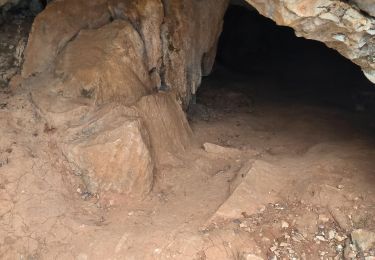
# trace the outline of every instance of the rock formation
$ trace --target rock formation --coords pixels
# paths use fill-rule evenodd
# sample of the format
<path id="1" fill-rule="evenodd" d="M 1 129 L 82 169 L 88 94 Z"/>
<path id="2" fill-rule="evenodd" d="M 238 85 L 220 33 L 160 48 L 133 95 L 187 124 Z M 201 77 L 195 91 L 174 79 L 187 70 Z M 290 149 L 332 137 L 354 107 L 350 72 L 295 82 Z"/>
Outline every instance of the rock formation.
<path id="1" fill-rule="evenodd" d="M 35 19 L 26 50 L 22 76 L 27 82 L 33 82 L 32 99 L 51 128 L 56 128 L 60 135 L 61 149 L 74 170 L 82 176 L 91 192 L 111 191 L 132 195 L 145 195 L 151 189 L 155 165 L 161 163 L 164 153 L 177 153 L 183 151 L 190 143 L 191 131 L 182 110 L 200 85 L 201 77 L 210 73 L 215 59 L 217 43 L 221 32 L 224 13 L 230 1 L 225 0 L 190 1 L 186 0 L 96 0 L 92 1 L 78 0 L 63 0 L 53 2 Z M 259 0 L 246 0 L 260 13 L 274 20 L 277 24 L 292 27 L 299 36 L 323 42 L 360 66 L 369 79 L 375 83 L 375 49 L 374 45 L 375 25 L 371 3 L 355 1 L 351 4 L 336 0 L 305 0 L 301 1 Z"/>

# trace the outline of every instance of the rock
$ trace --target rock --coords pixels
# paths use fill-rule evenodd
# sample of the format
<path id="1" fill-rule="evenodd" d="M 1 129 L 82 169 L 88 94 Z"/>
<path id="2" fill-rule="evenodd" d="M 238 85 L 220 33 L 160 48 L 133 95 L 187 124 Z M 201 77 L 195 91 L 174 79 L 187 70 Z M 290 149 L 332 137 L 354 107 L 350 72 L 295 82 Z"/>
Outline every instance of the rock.
<path id="1" fill-rule="evenodd" d="M 263 258 L 253 254 L 245 254 L 243 260 L 263 260 Z"/>
<path id="2" fill-rule="evenodd" d="M 366 251 L 374 247 L 375 247 L 375 233 L 373 232 L 361 229 L 356 229 L 358 230 L 354 230 L 351 234 L 352 241 L 356 246 L 359 250 Z"/>
<path id="3" fill-rule="evenodd" d="M 160 87 L 161 83 L 162 55 L 163 57 L 162 48 L 162 41 L 161 36 L 162 24 L 164 20 L 164 10 L 162 1 L 158 0 L 134 0 L 130 1 L 118 0 L 109 0 L 108 5 L 111 15 L 115 19 L 121 19 L 129 21 L 132 25 L 137 25 L 135 29 L 137 30 L 142 38 L 144 44 L 146 60 L 145 61 L 147 65 L 147 69 L 150 73 L 151 80 L 153 85 Z"/>
<path id="4" fill-rule="evenodd" d="M 373 0 L 353 0 L 354 3 L 357 4 L 360 9 L 375 17 L 375 4 Z"/>
<path id="5" fill-rule="evenodd" d="M 329 222 L 330 218 L 327 216 L 323 214 L 320 214 L 319 216 L 319 220 L 320 222 L 325 223 Z"/>
<path id="6" fill-rule="evenodd" d="M 258 160 L 256 161 L 243 180 L 230 196 L 218 209 L 209 222 L 210 223 L 223 221 L 241 218 L 243 213 L 250 215 L 257 213 L 264 208 L 266 204 L 273 203 L 279 199 L 280 199 L 279 194 L 285 182 L 280 176 L 276 167 L 267 162 Z"/>
<path id="7" fill-rule="evenodd" d="M 135 116 L 135 112 L 131 111 L 126 111 L 121 114 L 121 108 L 105 107 L 106 111 L 98 111 L 91 117 L 87 119 L 87 124 L 75 129 L 75 135 L 70 135 L 71 140 L 67 140 L 63 148 L 64 153 L 69 162 L 76 167 L 78 172 L 83 178 L 90 193 L 95 193 L 105 191 L 115 192 L 132 196 L 141 197 L 145 196 L 152 188 L 154 168 L 154 162 L 150 148 L 149 136 L 142 122 L 141 118 Z M 125 116 L 124 113 L 133 114 L 132 116 Z"/>
<path id="8" fill-rule="evenodd" d="M 284 228 L 288 228 L 289 226 L 289 224 L 285 221 L 281 221 L 281 227 Z"/>
<path id="9" fill-rule="evenodd" d="M 135 103 L 143 96 L 151 93 L 152 87 L 145 58 L 146 54 L 142 39 L 138 33 L 128 21 L 117 20 L 98 29 L 90 30 L 82 30 L 76 38 L 71 42 L 67 46 L 57 59 L 56 72 L 63 80 L 64 86 L 62 93 L 64 97 L 84 97 L 95 100 L 98 105 L 109 101 L 118 101 L 127 105 L 131 105 Z"/>
<path id="10" fill-rule="evenodd" d="M 92 108 L 92 104 L 87 100 L 80 98 L 72 99 L 63 97 L 59 94 L 59 90 L 58 86 L 62 83 L 49 77 L 47 77 L 42 80 L 38 80 L 33 83 L 37 86 L 32 87 L 31 98 L 40 115 L 43 117 L 47 124 L 51 127 L 57 128 L 62 130 L 68 128 L 72 125 L 80 124 L 79 120 L 87 114 Z M 32 83 L 29 84 L 32 86 Z"/>
<path id="11" fill-rule="evenodd" d="M 34 21 L 25 52 L 25 60 L 22 72 L 22 76 L 25 78 L 38 73 L 45 71 L 52 65 L 57 55 L 66 45 L 70 41 L 84 28 L 99 28 L 110 21 L 110 14 L 107 7 L 107 0 L 83 1 L 69 0 L 63 1 L 54 1 L 49 5 L 47 9 L 38 15 Z"/>
<path id="12" fill-rule="evenodd" d="M 192 131 L 180 106 L 175 100 L 172 95 L 164 93 L 160 93 L 143 97 L 135 106 L 144 120 L 147 129 L 150 134 L 151 142 L 157 161 L 159 162 L 163 161 L 164 154 L 167 152 L 174 154 L 184 151 L 188 148 L 191 142 Z"/>
<path id="13" fill-rule="evenodd" d="M 328 239 L 330 240 L 334 239 L 336 235 L 336 231 L 334 230 L 329 230 L 328 235 Z"/>
<path id="14" fill-rule="evenodd" d="M 235 148 L 225 147 L 218 145 L 210 143 L 204 143 L 203 146 L 204 150 L 208 153 L 211 153 L 224 156 L 236 156 L 242 153 L 241 152 L 241 151 Z"/>
<path id="15" fill-rule="evenodd" d="M 352 227 L 349 219 L 339 208 L 329 208 L 329 210 L 332 216 L 335 221 L 340 227 L 341 228 L 346 231 L 350 231 Z"/>
<path id="16" fill-rule="evenodd" d="M 306 239 L 307 235 L 314 235 L 318 230 L 317 223 L 318 225 L 317 217 L 315 213 L 308 211 L 306 211 L 303 215 L 296 217 L 296 227 L 299 232 L 303 234 Z"/>

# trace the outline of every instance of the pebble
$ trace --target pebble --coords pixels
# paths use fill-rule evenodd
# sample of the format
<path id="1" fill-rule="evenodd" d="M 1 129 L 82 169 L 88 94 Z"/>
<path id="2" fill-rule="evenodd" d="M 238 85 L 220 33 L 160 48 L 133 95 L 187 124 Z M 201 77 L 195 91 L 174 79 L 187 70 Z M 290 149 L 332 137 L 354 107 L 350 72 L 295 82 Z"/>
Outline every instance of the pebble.
<path id="1" fill-rule="evenodd" d="M 328 239 L 331 240 L 335 238 L 336 232 L 335 230 L 330 230 L 328 233 Z"/>
<path id="2" fill-rule="evenodd" d="M 329 220 L 329 217 L 323 214 L 320 214 L 319 217 L 319 221 L 324 223 L 329 222 L 330 218 Z"/>
<path id="3" fill-rule="evenodd" d="M 286 221 L 282 221 L 281 224 L 282 228 L 288 228 L 289 226 L 289 225 Z"/>
<path id="4" fill-rule="evenodd" d="M 340 242 L 344 241 L 347 237 L 345 235 L 341 236 L 340 235 L 336 233 L 335 237 L 335 241 L 336 239 L 339 243 Z"/>
<path id="5" fill-rule="evenodd" d="M 340 184 L 336 187 L 341 190 L 341 189 L 345 188 L 343 187 L 345 186 Z"/>
<path id="6" fill-rule="evenodd" d="M 316 236 L 316 239 L 320 241 L 326 241 L 326 239 L 322 236 Z"/>

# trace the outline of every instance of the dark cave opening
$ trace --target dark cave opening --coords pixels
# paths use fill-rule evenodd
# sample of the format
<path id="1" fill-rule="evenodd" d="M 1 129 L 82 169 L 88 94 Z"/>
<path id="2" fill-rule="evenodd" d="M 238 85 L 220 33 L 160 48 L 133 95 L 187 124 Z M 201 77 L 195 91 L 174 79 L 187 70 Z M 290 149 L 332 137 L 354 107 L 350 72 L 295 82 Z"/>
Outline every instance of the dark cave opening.
<path id="1" fill-rule="evenodd" d="M 212 74 L 204 79 L 201 87 L 197 94 L 198 104 L 201 92 L 206 92 L 209 87 L 228 88 L 236 88 L 238 82 L 243 82 L 241 90 L 254 98 L 261 97 L 270 100 L 288 100 L 292 102 L 301 102 L 332 106 L 357 112 L 375 112 L 375 86 L 365 77 L 360 68 L 334 50 L 329 48 L 320 42 L 296 37 L 292 28 L 277 25 L 271 20 L 261 15 L 253 8 L 245 2 L 234 1 L 229 7 L 225 15 L 223 29 L 219 42 L 215 65 Z M 244 89 L 244 85 L 249 87 Z"/>

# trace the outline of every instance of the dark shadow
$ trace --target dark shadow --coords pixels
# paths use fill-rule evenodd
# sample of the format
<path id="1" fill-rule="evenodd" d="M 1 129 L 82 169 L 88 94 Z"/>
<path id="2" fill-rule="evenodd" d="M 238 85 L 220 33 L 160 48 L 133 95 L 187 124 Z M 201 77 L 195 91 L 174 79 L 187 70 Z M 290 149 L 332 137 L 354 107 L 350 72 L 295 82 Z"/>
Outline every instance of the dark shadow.
<path id="1" fill-rule="evenodd" d="M 242 6 L 231 5 L 226 12 L 223 31 L 219 43 L 215 68 L 211 76 L 203 81 L 202 88 L 204 88 L 206 81 L 215 77 L 220 78 L 232 78 L 228 81 L 247 80 L 253 89 L 255 88 L 258 95 L 268 96 L 270 98 L 292 98 L 299 102 L 317 102 L 353 110 L 375 110 L 375 86 L 364 76 L 359 67 L 322 43 L 315 41 L 296 37 L 292 29 L 276 25 L 273 21 L 260 15 L 255 9 Z"/>

